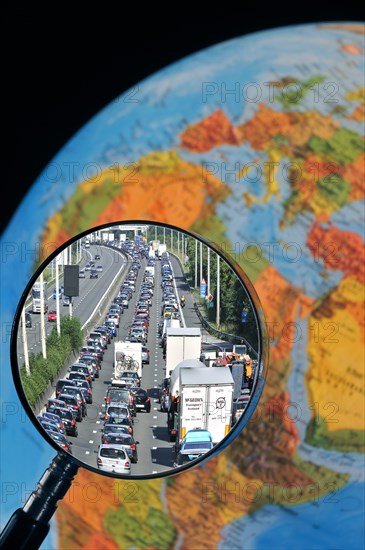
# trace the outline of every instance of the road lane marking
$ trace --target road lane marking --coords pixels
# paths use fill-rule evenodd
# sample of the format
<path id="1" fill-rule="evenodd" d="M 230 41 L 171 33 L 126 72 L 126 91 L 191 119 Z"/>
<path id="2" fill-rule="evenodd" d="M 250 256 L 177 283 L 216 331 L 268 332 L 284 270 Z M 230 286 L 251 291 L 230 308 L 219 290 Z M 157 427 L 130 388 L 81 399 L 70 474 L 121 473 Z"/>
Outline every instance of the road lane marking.
<path id="1" fill-rule="evenodd" d="M 89 451 L 85 451 L 85 454 L 88 455 L 91 453 Z"/>
<path id="2" fill-rule="evenodd" d="M 96 434 L 97 432 L 97 430 L 93 430 L 92 434 L 93 433 Z"/>
<path id="3" fill-rule="evenodd" d="M 157 419 L 157 416 L 153 416 L 153 419 Z"/>

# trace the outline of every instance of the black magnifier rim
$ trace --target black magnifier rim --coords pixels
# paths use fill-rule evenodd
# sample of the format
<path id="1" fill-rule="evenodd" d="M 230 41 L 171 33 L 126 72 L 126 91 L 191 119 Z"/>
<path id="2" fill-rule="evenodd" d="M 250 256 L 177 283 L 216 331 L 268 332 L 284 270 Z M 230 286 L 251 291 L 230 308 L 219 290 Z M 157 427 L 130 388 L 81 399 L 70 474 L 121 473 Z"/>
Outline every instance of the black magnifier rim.
<path id="1" fill-rule="evenodd" d="M 222 250 L 214 243 L 200 235 L 173 225 L 152 220 L 118 220 L 92 227 L 77 234 L 52 252 L 39 266 L 29 280 L 18 303 L 12 326 L 10 342 L 10 350 L 11 368 L 16 391 L 21 402 L 28 416 L 37 430 L 48 443 L 59 453 L 66 455 L 73 463 L 90 471 L 111 478 L 137 481 L 141 480 L 158 479 L 175 475 L 199 465 L 222 451 L 244 428 L 254 412 L 262 393 L 267 374 L 269 355 L 269 346 L 263 309 L 253 285 L 244 271 L 229 255 L 226 250 Z M 258 363 L 259 373 L 248 404 L 240 420 L 233 426 L 225 437 L 209 451 L 185 465 L 154 474 L 128 475 L 121 475 L 103 471 L 83 462 L 63 449 L 50 437 L 37 420 L 34 412 L 29 404 L 22 385 L 17 355 L 17 339 L 23 307 L 34 283 L 48 264 L 65 249 L 75 242 L 92 233 L 115 225 L 143 225 L 156 226 L 180 232 L 203 243 L 221 257 L 230 267 L 243 286 L 246 292 L 253 310 L 258 334 Z M 252 403 L 255 394 L 257 403 Z"/>

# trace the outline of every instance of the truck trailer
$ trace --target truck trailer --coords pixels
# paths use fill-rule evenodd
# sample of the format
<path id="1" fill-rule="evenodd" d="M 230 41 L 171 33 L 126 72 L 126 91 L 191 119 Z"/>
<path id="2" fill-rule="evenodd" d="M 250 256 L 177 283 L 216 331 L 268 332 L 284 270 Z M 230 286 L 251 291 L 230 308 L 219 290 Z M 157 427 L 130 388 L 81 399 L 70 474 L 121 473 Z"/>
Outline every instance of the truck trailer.
<path id="1" fill-rule="evenodd" d="M 199 359 L 201 354 L 201 343 L 202 337 L 200 328 L 178 328 L 170 327 L 166 329 L 166 372 L 165 377 L 169 377 L 171 373 L 177 364 L 186 359 Z"/>
<path id="2" fill-rule="evenodd" d="M 232 416 L 234 381 L 229 368 L 208 368 L 204 366 L 195 368 L 180 368 L 179 373 L 179 393 L 174 399 L 168 413 L 168 426 L 171 440 L 175 439 L 176 452 L 178 452 L 181 442 L 189 430 L 203 429 L 209 431 L 214 445 L 220 442 L 229 432 L 232 422 Z"/>

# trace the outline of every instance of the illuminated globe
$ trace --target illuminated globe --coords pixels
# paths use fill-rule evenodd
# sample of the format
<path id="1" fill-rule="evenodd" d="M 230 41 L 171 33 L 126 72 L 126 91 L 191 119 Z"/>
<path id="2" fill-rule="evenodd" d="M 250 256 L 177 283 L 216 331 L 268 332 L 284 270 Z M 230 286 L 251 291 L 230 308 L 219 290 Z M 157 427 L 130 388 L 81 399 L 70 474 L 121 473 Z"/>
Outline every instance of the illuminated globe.
<path id="1" fill-rule="evenodd" d="M 46 547 L 77 548 L 208 548 L 247 548 L 266 549 L 271 547 L 303 549 L 336 547 L 363 549 L 364 503 L 363 294 L 364 290 L 363 149 L 364 90 L 363 85 L 363 25 L 333 23 L 287 27 L 245 36 L 214 46 L 166 68 L 117 98 L 77 133 L 44 170 L 20 206 L 2 237 L 3 265 L 2 326 L 10 326 L 20 294 L 32 272 L 36 257 L 28 252 L 39 244 L 44 256 L 75 234 L 99 224 L 132 219 L 163 222 L 196 232 L 223 247 L 243 267 L 254 284 L 264 308 L 271 345 L 269 376 L 256 415 L 230 448 L 202 466 L 165 480 L 139 481 L 128 487 L 121 481 L 103 478 L 97 504 L 84 488 L 101 482 L 99 476 L 80 470 L 72 495 L 60 504 Z M 54 453 L 21 415 L 8 364 L 8 327 L 2 340 L 2 398 L 8 414 L 2 438 L 2 452 L 13 449 L 11 462 L 3 460 L 5 479 L 19 480 L 31 490 Z M 13 491 L 2 504 L 4 521 L 21 502 L 20 492 Z"/>

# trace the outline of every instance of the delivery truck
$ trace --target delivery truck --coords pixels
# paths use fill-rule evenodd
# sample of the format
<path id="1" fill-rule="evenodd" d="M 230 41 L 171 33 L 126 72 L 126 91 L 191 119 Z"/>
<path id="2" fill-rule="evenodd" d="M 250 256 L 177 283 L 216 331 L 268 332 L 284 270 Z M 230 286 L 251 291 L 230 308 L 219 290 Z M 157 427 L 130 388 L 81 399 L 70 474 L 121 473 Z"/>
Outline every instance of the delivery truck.
<path id="1" fill-rule="evenodd" d="M 131 377 L 132 379 L 136 372 L 140 380 L 142 377 L 142 344 L 133 342 L 115 342 L 114 347 L 114 374 L 112 382 L 113 385 L 118 385 L 120 382 L 126 375 L 125 373 L 135 373 Z"/>
<path id="2" fill-rule="evenodd" d="M 158 254 L 158 258 L 161 259 L 163 252 L 164 254 L 167 250 L 166 244 L 159 244 L 157 254 Z"/>
<path id="3" fill-rule="evenodd" d="M 232 420 L 232 416 L 234 381 L 229 368 L 208 368 L 204 366 L 195 368 L 179 368 L 179 393 L 175 396 L 168 414 L 168 427 L 171 441 L 175 439 L 175 449 L 178 454 L 181 442 L 188 431 L 201 429 L 209 431 L 214 445 L 220 442 L 230 431 Z"/>
<path id="4" fill-rule="evenodd" d="M 180 328 L 170 327 L 166 329 L 166 369 L 165 378 L 169 377 L 176 365 L 185 359 L 199 359 L 201 354 L 201 343 L 202 337 L 200 328 Z"/>
<path id="5" fill-rule="evenodd" d="M 31 291 L 32 301 L 32 313 L 41 313 L 41 290 L 43 293 L 43 305 L 44 313 L 48 312 L 47 297 L 47 284 L 45 281 L 43 284 L 43 288 L 40 282 L 36 282 L 33 286 Z"/>

